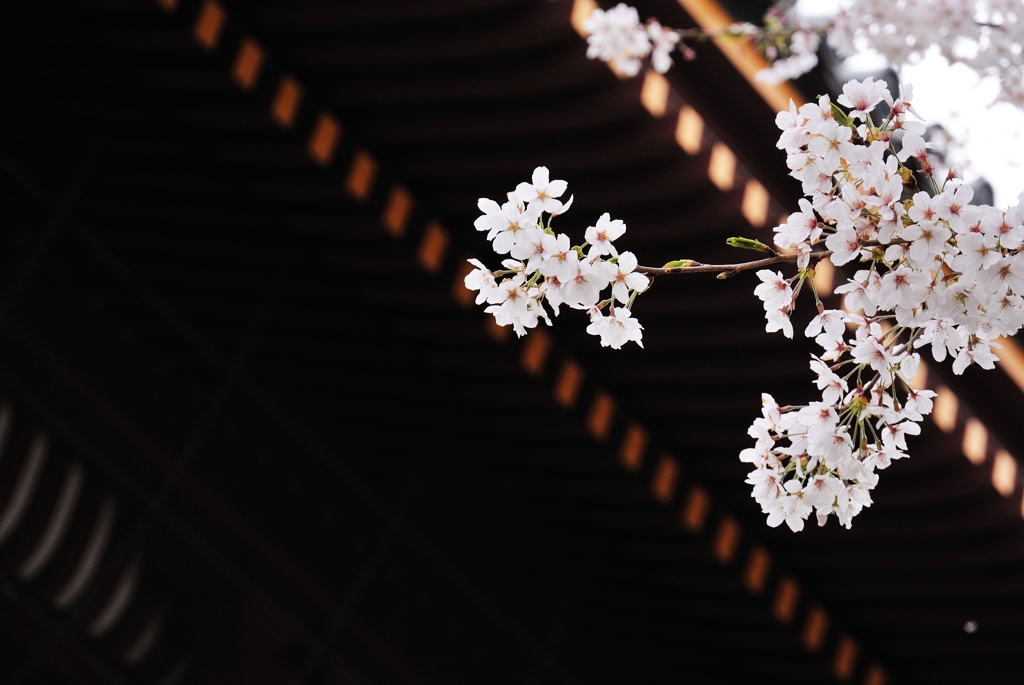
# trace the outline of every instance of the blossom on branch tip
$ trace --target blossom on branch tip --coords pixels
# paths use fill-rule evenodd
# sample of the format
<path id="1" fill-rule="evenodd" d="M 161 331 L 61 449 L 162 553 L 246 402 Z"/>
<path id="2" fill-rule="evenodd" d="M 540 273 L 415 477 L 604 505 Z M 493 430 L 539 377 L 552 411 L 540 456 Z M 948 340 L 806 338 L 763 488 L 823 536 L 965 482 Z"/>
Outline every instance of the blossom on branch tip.
<path id="1" fill-rule="evenodd" d="M 598 255 L 611 254 L 616 257 L 618 253 L 612 242 L 623 235 L 626 230 L 625 224 L 620 220 L 611 220 L 609 213 L 603 213 L 595 225 L 587 228 L 585 234 L 585 238 Z"/>
<path id="2" fill-rule="evenodd" d="M 633 318 L 629 309 L 623 308 L 612 308 L 609 316 L 602 315 L 600 311 L 592 311 L 592 320 L 587 329 L 588 334 L 600 336 L 602 346 L 620 349 L 625 342 L 633 341 L 642 348 L 642 327 L 637 320 Z"/>
<path id="3" fill-rule="evenodd" d="M 469 259 L 468 262 L 476 268 L 464 277 L 464 281 L 465 287 L 470 290 L 479 291 L 476 298 L 476 304 L 479 305 L 487 301 L 491 291 L 497 289 L 497 283 L 493 275 L 482 262 L 475 259 Z"/>
<path id="4" fill-rule="evenodd" d="M 538 215 L 541 211 L 556 214 L 564 212 L 565 208 L 556 198 L 560 197 L 567 189 L 567 183 L 563 180 L 550 181 L 548 167 L 540 166 L 534 169 L 532 177 L 532 183 L 521 182 L 516 188 L 515 193 L 519 200 L 529 204 L 532 210 Z"/>
<path id="5" fill-rule="evenodd" d="M 496 202 L 482 197 L 477 204 L 484 214 L 476 220 L 475 227 L 480 231 L 488 231 L 487 239 L 492 241 L 493 249 L 499 254 L 508 254 L 519 240 L 523 238 L 522 231 L 536 226 L 541 209 L 523 205 L 515 192 L 509 194 L 509 200 L 499 207 Z"/>

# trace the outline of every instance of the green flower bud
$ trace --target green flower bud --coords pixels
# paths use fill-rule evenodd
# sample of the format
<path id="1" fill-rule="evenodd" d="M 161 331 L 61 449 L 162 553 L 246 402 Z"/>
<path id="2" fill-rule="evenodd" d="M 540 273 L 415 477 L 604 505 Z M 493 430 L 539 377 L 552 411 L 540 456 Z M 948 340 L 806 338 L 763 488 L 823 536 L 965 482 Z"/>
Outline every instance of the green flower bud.
<path id="1" fill-rule="evenodd" d="M 726 243 L 731 246 L 740 248 L 753 250 L 763 252 L 770 252 L 771 248 L 759 241 L 752 239 L 740 237 L 732 237 L 727 239 Z"/>

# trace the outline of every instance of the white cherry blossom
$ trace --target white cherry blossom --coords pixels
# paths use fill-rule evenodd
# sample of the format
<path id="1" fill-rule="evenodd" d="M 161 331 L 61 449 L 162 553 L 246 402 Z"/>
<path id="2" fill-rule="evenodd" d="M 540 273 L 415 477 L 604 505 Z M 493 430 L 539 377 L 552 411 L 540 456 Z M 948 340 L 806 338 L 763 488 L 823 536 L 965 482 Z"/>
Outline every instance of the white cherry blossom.
<path id="1" fill-rule="evenodd" d="M 612 220 L 609 213 L 603 213 L 595 225 L 587 228 L 585 234 L 586 240 L 599 255 L 611 254 L 617 256 L 618 252 L 612 242 L 622 236 L 626 229 L 625 224 L 620 220 Z"/>
<path id="2" fill-rule="evenodd" d="M 564 208 L 561 202 L 557 200 L 567 189 L 567 183 L 563 180 L 550 181 L 548 167 L 540 166 L 534 170 L 532 177 L 532 183 L 520 183 L 516 188 L 515 193 L 520 201 L 530 204 L 531 208 L 539 215 L 541 211 L 550 213 L 559 214 L 564 212 Z"/>
<path id="3" fill-rule="evenodd" d="M 645 274 L 633 272 L 638 263 L 636 256 L 631 252 L 620 253 L 616 263 L 617 271 L 613 280 L 612 295 L 622 304 L 628 304 L 630 291 L 644 292 L 650 284 L 649 278 Z"/>
<path id="4" fill-rule="evenodd" d="M 609 10 L 596 9 L 584 23 L 584 31 L 589 34 L 587 56 L 592 59 L 597 58 L 609 63 L 615 71 L 627 76 L 633 76 L 639 73 L 644 58 L 650 53 L 652 49 L 648 33 L 640 22 L 636 9 L 621 3 Z"/>
<path id="5" fill-rule="evenodd" d="M 757 81 L 773 84 L 798 77 L 817 66 L 817 52 L 822 35 L 842 58 L 866 51 L 876 51 L 896 67 L 918 61 L 927 54 L 937 53 L 949 61 L 967 66 L 981 76 L 994 76 L 999 86 L 998 99 L 1024 107 L 1024 68 L 1019 57 L 1024 51 L 1024 15 L 1017 0 L 838 0 L 839 11 L 827 24 L 811 28 L 793 10 L 792 3 L 777 3 L 765 18 L 765 27 L 737 23 L 725 31 L 734 40 L 747 40 L 772 64 L 756 73 Z M 589 35 L 587 56 L 605 61 L 620 75 L 636 76 L 649 56 L 654 69 L 662 73 L 672 66 L 670 52 L 677 47 L 688 60 L 695 54 L 685 43 L 686 39 L 710 37 L 700 30 L 674 31 L 651 19 L 642 25 L 637 10 L 622 3 L 609 10 L 595 9 L 583 26 Z M 852 108 L 851 117 L 865 121 L 868 112 L 884 100 L 901 119 L 882 134 L 883 138 L 891 131 L 917 128 L 903 118 L 908 113 L 916 114 L 912 106 L 912 89 L 902 87 L 895 101 L 882 83 L 869 80 L 845 85 L 839 104 Z"/>
<path id="6" fill-rule="evenodd" d="M 497 289 L 497 283 L 493 275 L 482 262 L 475 259 L 469 259 L 468 262 L 476 268 L 465 276 L 464 283 L 467 289 L 475 291 L 479 291 L 476 298 L 476 304 L 479 305 L 487 301 L 489 296 L 492 291 Z"/>
<path id="7" fill-rule="evenodd" d="M 662 27 L 657 21 L 651 20 L 647 26 L 648 36 L 652 43 L 651 54 L 652 65 L 658 73 L 666 73 L 672 65 L 671 53 L 675 50 L 681 38 L 678 33 L 670 29 Z"/>
<path id="8" fill-rule="evenodd" d="M 874 82 L 871 76 L 861 82 L 851 81 L 843 86 L 843 93 L 837 99 L 838 103 L 852 109 L 851 116 L 862 120 L 884 99 L 884 94 L 889 94 L 884 81 Z"/>
<path id="9" fill-rule="evenodd" d="M 632 318 L 630 310 L 623 308 L 612 308 L 610 316 L 604 316 L 598 311 L 594 312 L 591 324 L 587 328 L 588 333 L 600 336 L 601 345 L 615 349 L 620 349 L 625 342 L 633 341 L 642 348 L 642 327 L 636 319 Z"/>
<path id="10" fill-rule="evenodd" d="M 566 282 L 562 285 L 561 292 L 564 302 L 574 308 L 581 309 L 589 309 L 599 302 L 601 291 L 608 286 L 615 276 L 615 269 L 614 265 L 599 260 L 595 261 L 586 260 L 577 263 L 576 273 Z"/>
<path id="11" fill-rule="evenodd" d="M 793 297 L 793 292 L 788 280 L 784 278 L 781 272 L 772 272 L 768 270 L 759 270 L 756 275 L 763 283 L 755 288 L 754 294 L 763 301 L 766 310 L 775 309 L 783 306 L 787 307 L 791 304 Z"/>

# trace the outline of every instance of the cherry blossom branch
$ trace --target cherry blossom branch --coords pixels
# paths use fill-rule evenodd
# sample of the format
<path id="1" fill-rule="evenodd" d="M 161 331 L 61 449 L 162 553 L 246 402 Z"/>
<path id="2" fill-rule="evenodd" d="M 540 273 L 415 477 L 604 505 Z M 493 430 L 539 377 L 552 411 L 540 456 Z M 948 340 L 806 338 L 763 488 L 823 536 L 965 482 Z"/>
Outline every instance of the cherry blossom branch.
<path id="1" fill-rule="evenodd" d="M 572 203 L 564 180 L 551 180 L 547 167 L 536 167 L 531 182 L 520 183 L 503 204 L 481 197 L 475 227 L 486 234 L 503 267 L 495 271 L 476 259 L 464 282 L 499 326 L 511 325 L 520 337 L 566 307 L 588 313 L 588 333 L 599 337 L 602 346 L 618 349 L 630 341 L 642 347 L 643 327 L 632 314 L 638 296 L 647 291 L 653 278 L 662 274 L 715 273 L 721 280 L 752 269 L 760 282 L 753 290 L 765 309 L 765 331 L 795 337 L 792 315 L 804 286 L 813 293 L 817 312 L 802 331 L 822 349 L 809 361 L 821 399 L 802 405 L 779 406 L 769 394 L 762 394 L 762 414 L 747 430 L 756 443 L 741 452 L 740 459 L 753 467 L 746 480 L 771 527 L 785 522 L 795 532 L 813 515 L 821 526 L 833 515 L 845 526 L 872 501 L 870 494 L 889 463 L 907 456 L 906 436 L 919 434 L 922 417 L 932 411 L 934 391 L 911 387 L 926 347 L 937 363 L 952 357 L 952 371 L 960 375 L 969 365 L 994 368 L 993 339 L 1015 334 L 1024 324 L 1024 205 L 1007 209 L 970 205 L 974 190 L 954 173 L 932 195 L 910 184 L 909 158 L 931 169 L 922 124 L 905 118 L 912 111 L 908 87 L 895 101 L 883 83 L 870 79 L 846 83 L 836 105 L 826 96 L 776 117 L 791 174 L 802 183 L 806 199 L 774 230 L 773 247 L 752 238 L 732 237 L 726 244 L 759 252 L 758 259 L 730 264 L 705 264 L 684 258 L 656 267 L 638 266 L 636 255 L 613 244 L 626 233 L 625 223 L 605 213 L 586 229 L 581 245 L 551 228 L 551 217 L 563 215 Z M 834 267 L 861 266 L 832 292 L 843 297 L 843 309 L 828 309 L 814 290 L 814 267 L 826 258 Z M 868 116 L 883 100 L 891 111 L 879 128 Z M 797 272 L 790 276 L 764 267 L 793 262 Z"/>
<path id="2" fill-rule="evenodd" d="M 818 65 L 817 51 L 823 37 L 843 57 L 874 49 L 895 65 L 912 63 L 933 48 L 950 61 L 962 63 L 982 76 L 995 75 L 1001 84 L 999 98 L 1024 109 L 1024 95 L 1019 62 L 1005 56 L 1019 54 L 1024 45 L 1024 14 L 1006 11 L 1002 4 L 993 0 L 966 1 L 960 0 L 928 0 L 926 12 L 919 3 L 887 3 L 880 0 L 841 0 L 837 16 L 824 24 L 813 26 L 792 11 L 792 3 L 778 2 L 764 15 L 762 26 L 741 22 L 717 29 L 675 29 L 663 26 L 652 17 L 643 24 L 636 9 L 622 3 L 609 10 L 596 9 L 584 25 L 588 38 L 588 56 L 606 61 L 619 75 L 636 76 L 647 59 L 657 71 L 665 73 L 673 64 L 671 53 L 677 49 L 688 62 L 697 57 L 687 43 L 722 38 L 747 39 L 771 65 L 757 73 L 756 79 L 772 85 L 799 77 Z M 898 37 L 878 28 L 886 24 L 899 26 Z M 958 26 L 947 34 L 939 30 L 943 26 Z M 945 18 L 937 23 L 935 17 Z"/>
<path id="3" fill-rule="evenodd" d="M 774 37 L 788 37 L 799 31 L 813 31 L 823 35 L 833 28 L 832 23 L 812 28 L 802 28 L 796 25 L 760 26 L 748 23 L 740 23 L 717 29 L 692 28 L 683 30 L 677 29 L 669 29 L 677 32 L 682 39 L 693 38 L 699 40 L 704 40 L 722 37 L 733 38 L 755 38 L 759 36 Z"/>
<path id="4" fill-rule="evenodd" d="M 717 265 L 705 264 L 692 260 L 678 260 L 661 267 L 637 266 L 633 271 L 653 276 L 671 274 L 694 273 L 719 273 L 721 278 L 729 278 L 743 271 L 770 266 L 781 263 L 799 262 L 800 253 L 781 253 L 771 247 L 757 241 L 749 241 L 750 245 L 755 243 L 759 246 L 755 249 L 768 253 L 769 257 L 742 263 Z M 823 259 L 831 257 L 833 250 L 810 252 L 807 258 L 816 263 Z M 860 241 L 859 245 L 865 247 L 879 247 L 882 243 L 875 241 Z M 900 245 L 910 243 L 902 239 L 893 239 L 887 245 Z M 744 241 L 748 239 L 730 239 Z M 735 245 L 745 247 L 748 245 Z"/>
<path id="5" fill-rule="evenodd" d="M 697 273 L 717 273 L 725 279 L 741 272 L 787 262 L 797 262 L 799 254 L 780 253 L 770 248 L 769 249 L 772 256 L 758 260 L 733 264 L 722 264 L 718 265 L 704 264 L 691 260 L 678 260 L 691 263 L 684 265 L 660 267 L 637 266 L 633 271 L 654 276 L 670 274 Z M 812 253 L 808 257 L 816 262 L 828 257 L 832 254 L 832 250 Z"/>

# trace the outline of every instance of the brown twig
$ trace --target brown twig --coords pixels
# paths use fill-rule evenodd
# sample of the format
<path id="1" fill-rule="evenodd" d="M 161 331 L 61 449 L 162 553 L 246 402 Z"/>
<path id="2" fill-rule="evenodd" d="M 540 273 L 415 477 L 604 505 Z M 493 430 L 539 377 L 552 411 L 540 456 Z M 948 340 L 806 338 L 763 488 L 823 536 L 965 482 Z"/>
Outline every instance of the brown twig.
<path id="1" fill-rule="evenodd" d="M 795 262 L 798 258 L 797 254 L 788 254 L 774 253 L 773 255 L 762 259 L 744 263 L 717 265 L 695 263 L 691 266 L 684 266 L 664 268 L 643 266 L 638 266 L 633 270 L 636 272 L 654 275 L 693 273 L 727 273 L 731 276 L 742 271 L 764 267 L 787 262 Z M 832 250 L 810 253 L 810 259 L 815 262 L 831 255 Z"/>

